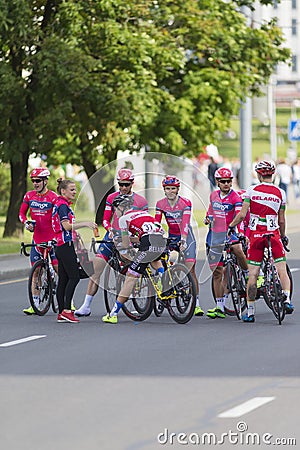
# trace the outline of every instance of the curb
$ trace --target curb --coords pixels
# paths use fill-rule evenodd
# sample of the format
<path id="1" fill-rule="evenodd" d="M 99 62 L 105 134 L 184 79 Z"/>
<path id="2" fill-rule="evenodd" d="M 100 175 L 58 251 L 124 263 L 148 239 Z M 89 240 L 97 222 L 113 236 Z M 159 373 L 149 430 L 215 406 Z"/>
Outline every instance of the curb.
<path id="1" fill-rule="evenodd" d="M 26 268 L 28 269 L 20 269 L 14 270 L 0 271 L 0 282 L 3 281 L 7 281 L 20 278 L 25 278 L 29 276 L 29 272 L 30 268 Z"/>

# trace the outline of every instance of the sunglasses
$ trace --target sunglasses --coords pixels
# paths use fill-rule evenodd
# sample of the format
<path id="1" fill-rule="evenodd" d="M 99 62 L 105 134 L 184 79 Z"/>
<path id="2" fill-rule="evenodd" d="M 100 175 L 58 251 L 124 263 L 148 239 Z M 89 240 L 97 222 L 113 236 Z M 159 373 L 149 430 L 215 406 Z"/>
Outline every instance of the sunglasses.
<path id="1" fill-rule="evenodd" d="M 228 184 L 232 183 L 232 180 L 218 180 L 219 183 L 226 184 L 227 183 Z"/>
<path id="2" fill-rule="evenodd" d="M 121 187 L 128 187 L 132 185 L 132 183 L 126 183 L 120 182 L 117 184 Z"/>
<path id="3" fill-rule="evenodd" d="M 32 183 L 39 183 L 43 181 L 42 179 L 32 179 Z"/>

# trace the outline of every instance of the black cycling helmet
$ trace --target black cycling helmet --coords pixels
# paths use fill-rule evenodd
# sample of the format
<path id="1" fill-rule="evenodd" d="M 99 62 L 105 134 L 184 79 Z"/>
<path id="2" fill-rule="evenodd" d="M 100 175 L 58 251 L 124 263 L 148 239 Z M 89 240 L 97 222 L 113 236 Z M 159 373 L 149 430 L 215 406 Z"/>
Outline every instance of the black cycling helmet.
<path id="1" fill-rule="evenodd" d="M 126 195 L 122 195 L 120 194 L 114 198 L 112 204 L 115 208 L 121 205 L 121 207 L 125 208 L 129 208 L 132 206 L 133 202 L 133 200 L 131 196 Z"/>

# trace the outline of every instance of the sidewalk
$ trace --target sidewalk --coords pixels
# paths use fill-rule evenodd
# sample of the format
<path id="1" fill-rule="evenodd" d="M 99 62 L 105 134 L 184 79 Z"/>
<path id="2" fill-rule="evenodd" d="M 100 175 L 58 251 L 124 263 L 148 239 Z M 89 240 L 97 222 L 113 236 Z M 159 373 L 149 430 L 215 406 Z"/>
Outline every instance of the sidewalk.
<path id="1" fill-rule="evenodd" d="M 15 254 L 9 254 L 7 255 L 0 255 L 0 282 L 15 279 L 27 277 L 29 273 L 30 267 L 30 262 L 29 258 L 23 255 Z M 300 202 L 296 201 L 293 197 L 291 194 L 291 198 L 287 209 L 292 212 L 287 214 L 287 235 L 298 232 L 300 231 Z M 200 246 L 204 249 L 205 238 L 207 233 L 207 227 L 200 227 Z"/>

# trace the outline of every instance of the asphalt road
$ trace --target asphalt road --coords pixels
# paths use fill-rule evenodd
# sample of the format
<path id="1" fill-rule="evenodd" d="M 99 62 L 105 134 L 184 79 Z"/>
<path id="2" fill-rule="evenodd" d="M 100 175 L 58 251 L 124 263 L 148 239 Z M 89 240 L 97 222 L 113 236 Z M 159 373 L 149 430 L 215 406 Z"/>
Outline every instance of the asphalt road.
<path id="1" fill-rule="evenodd" d="M 92 315 L 77 325 L 56 322 L 56 316 L 51 311 L 44 317 L 30 317 L 23 315 L 22 309 L 27 303 L 27 285 L 25 280 L 4 282 L 0 283 L 0 395 L 1 401 L 0 448 L 6 450 L 54 450 L 146 449 L 194 447 L 207 448 L 218 446 L 225 449 L 236 448 L 263 448 L 268 445 L 282 445 L 286 448 L 299 448 L 300 434 L 298 423 L 300 398 L 299 361 L 300 339 L 300 310 L 297 306 L 297 293 L 300 287 L 299 272 L 299 233 L 291 236 L 292 253 L 289 260 L 294 276 L 294 292 L 295 314 L 286 317 L 281 327 L 261 300 L 257 301 L 257 320 L 255 324 L 244 324 L 233 318 L 220 319 L 194 318 L 187 325 L 177 325 L 165 312 L 160 319 L 153 315 L 145 322 L 136 325 L 122 314 L 118 325 L 102 324 L 99 317 L 105 312 L 101 293 L 94 302 Z M 212 306 L 209 279 L 201 287 L 202 306 L 206 309 Z M 82 281 L 76 290 L 75 303 L 80 305 L 85 293 L 86 281 Z M 29 337 L 33 339 L 14 345 L 2 346 L 13 341 Z"/>

